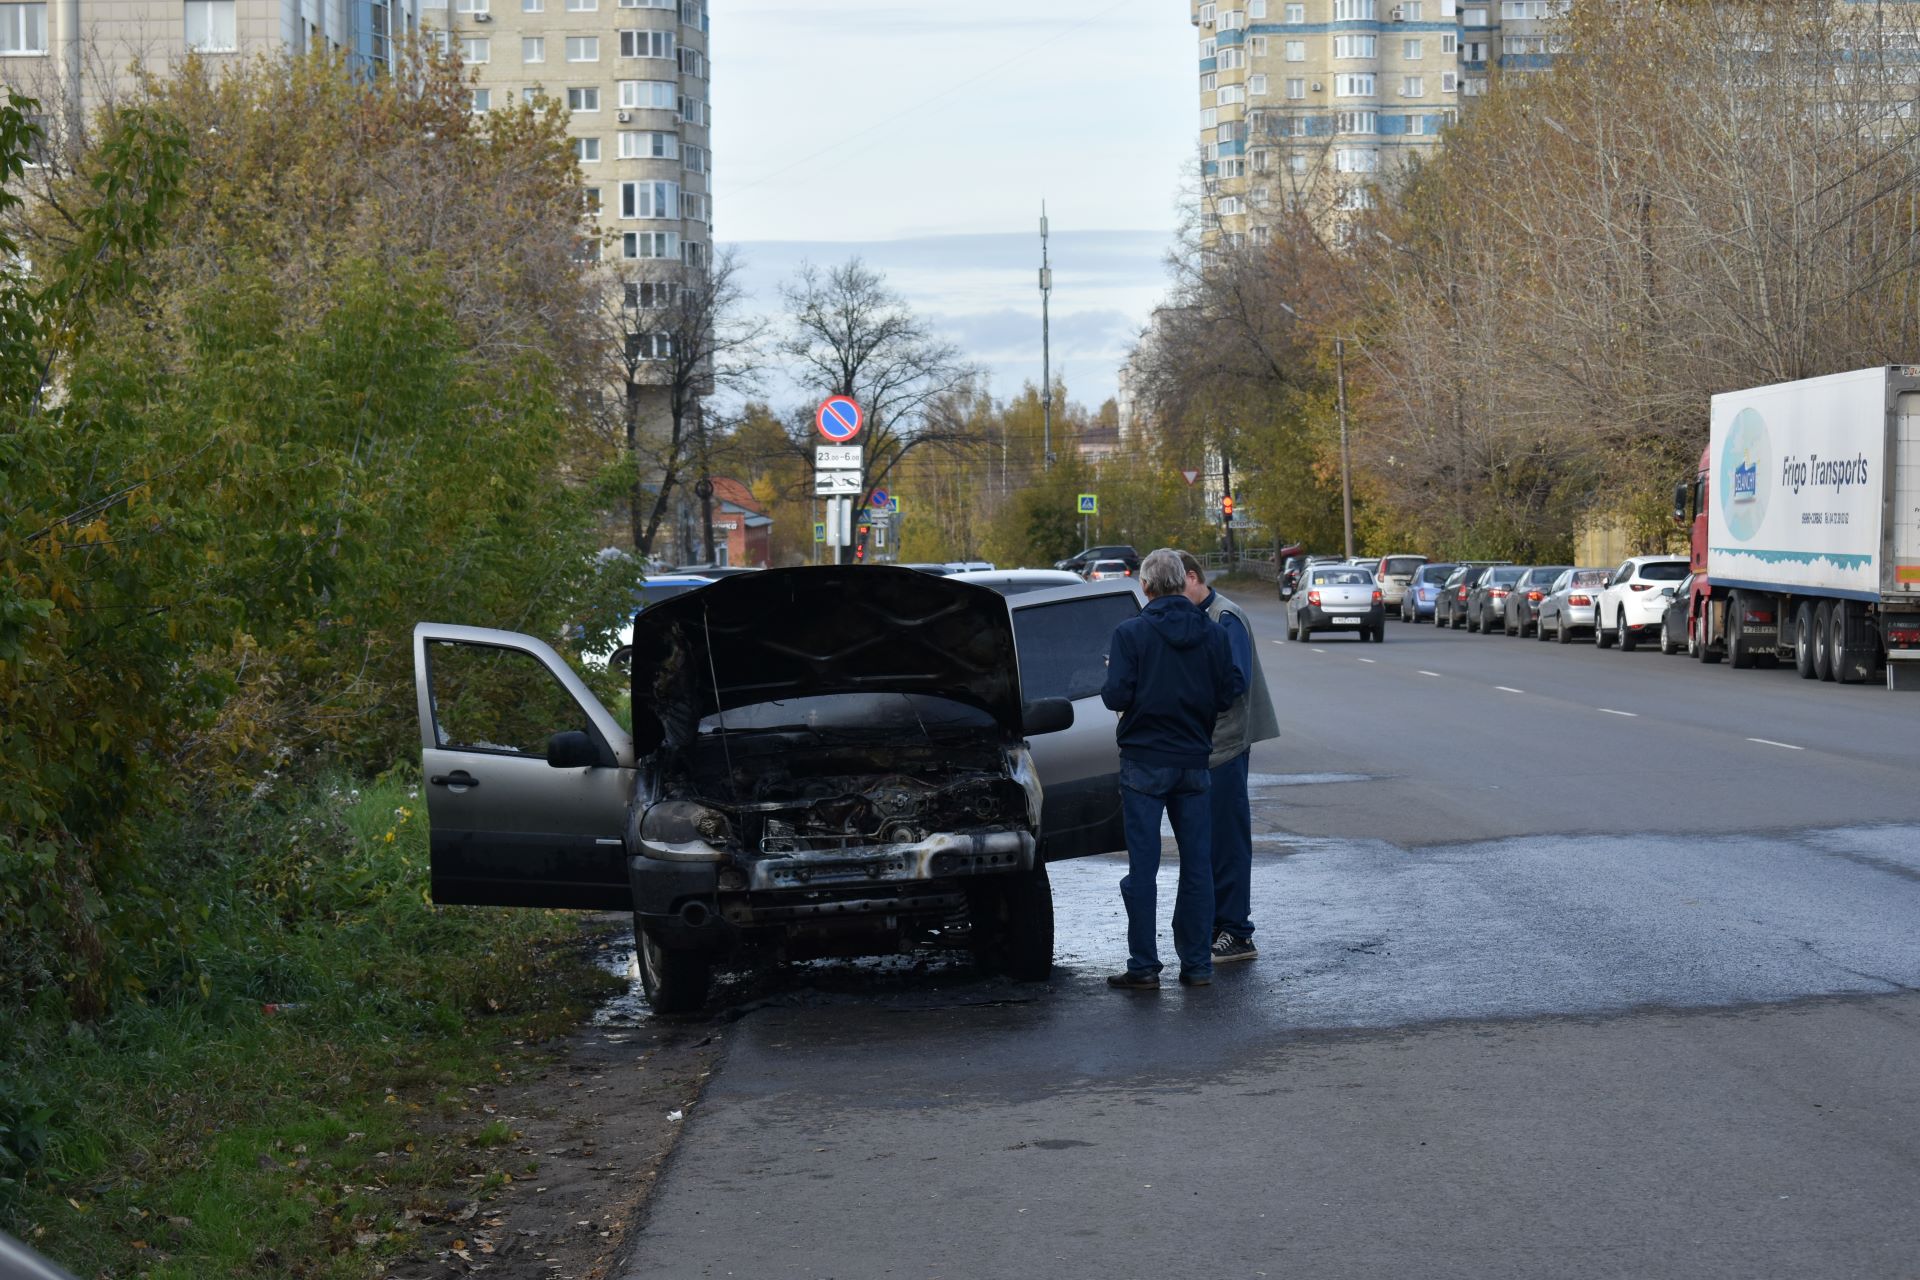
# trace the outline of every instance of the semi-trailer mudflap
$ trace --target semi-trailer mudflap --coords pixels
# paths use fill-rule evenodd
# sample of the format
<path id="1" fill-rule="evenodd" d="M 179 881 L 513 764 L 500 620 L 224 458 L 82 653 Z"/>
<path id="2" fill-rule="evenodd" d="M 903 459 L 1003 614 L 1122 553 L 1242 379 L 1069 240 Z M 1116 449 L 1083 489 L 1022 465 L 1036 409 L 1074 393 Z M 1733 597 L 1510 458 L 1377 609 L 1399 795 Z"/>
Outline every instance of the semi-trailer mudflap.
<path id="1" fill-rule="evenodd" d="M 1896 691 L 1920 691 L 1920 614 L 1883 614 L 1883 637 L 1886 658 L 1887 688 Z"/>

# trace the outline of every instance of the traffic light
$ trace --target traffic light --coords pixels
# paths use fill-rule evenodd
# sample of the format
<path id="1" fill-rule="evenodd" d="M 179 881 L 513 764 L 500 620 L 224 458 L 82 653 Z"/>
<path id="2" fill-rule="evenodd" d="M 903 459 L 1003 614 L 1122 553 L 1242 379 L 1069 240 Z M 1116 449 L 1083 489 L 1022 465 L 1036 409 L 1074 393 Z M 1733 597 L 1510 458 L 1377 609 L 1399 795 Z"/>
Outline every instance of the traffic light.
<path id="1" fill-rule="evenodd" d="M 1231 494 L 1225 494 L 1222 499 L 1222 508 L 1223 522 L 1230 523 L 1233 517 L 1235 500 Z"/>
<path id="2" fill-rule="evenodd" d="M 871 532 L 871 526 L 866 523 L 862 523 L 857 526 L 857 533 L 854 551 L 854 558 L 857 563 L 864 562 Z"/>

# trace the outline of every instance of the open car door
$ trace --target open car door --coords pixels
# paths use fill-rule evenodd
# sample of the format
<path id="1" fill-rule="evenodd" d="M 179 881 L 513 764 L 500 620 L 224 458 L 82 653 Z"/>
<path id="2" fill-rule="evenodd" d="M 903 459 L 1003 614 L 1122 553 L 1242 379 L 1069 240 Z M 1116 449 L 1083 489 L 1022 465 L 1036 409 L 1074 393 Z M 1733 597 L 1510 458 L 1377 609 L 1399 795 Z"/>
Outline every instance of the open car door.
<path id="1" fill-rule="evenodd" d="M 631 906 L 623 836 L 638 769 L 633 740 L 560 656 L 539 639 L 506 631 L 422 622 L 414 630 L 416 687 L 431 838 L 432 895 L 437 903 L 620 910 Z"/>
<path id="2" fill-rule="evenodd" d="M 1010 597 L 1024 701 L 1060 696 L 1072 701 L 1075 716 L 1071 728 L 1028 738 L 1044 797 L 1039 851 L 1043 861 L 1052 861 L 1126 849 L 1118 784 L 1117 715 L 1100 702 L 1110 638 L 1116 626 L 1139 613 L 1144 601 L 1133 580 L 1082 586 L 1069 586 Z"/>

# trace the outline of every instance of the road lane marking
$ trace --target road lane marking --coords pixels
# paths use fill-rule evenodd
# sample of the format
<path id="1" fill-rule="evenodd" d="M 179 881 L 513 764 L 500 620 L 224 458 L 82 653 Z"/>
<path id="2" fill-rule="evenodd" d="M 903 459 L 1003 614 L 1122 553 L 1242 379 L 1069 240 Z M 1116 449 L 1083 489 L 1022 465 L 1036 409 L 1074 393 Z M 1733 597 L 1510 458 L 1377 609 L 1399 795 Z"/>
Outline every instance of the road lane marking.
<path id="1" fill-rule="evenodd" d="M 1606 708 L 1596 708 L 1602 713 L 1631 718 L 1638 718 L 1638 713 L 1617 710 Z"/>
<path id="2" fill-rule="evenodd" d="M 1322 648 L 1313 647 L 1311 651 L 1317 653 L 1325 653 L 1328 651 Z"/>
<path id="3" fill-rule="evenodd" d="M 1376 660 L 1368 658 L 1360 658 L 1356 660 L 1362 663 L 1373 664 L 1377 661 Z"/>
<path id="4" fill-rule="evenodd" d="M 1745 740 L 1764 745 L 1768 745 L 1790 750 L 1800 751 L 1805 749 L 1796 745 L 1755 737 L 1750 737 Z"/>
<path id="5" fill-rule="evenodd" d="M 1523 694 L 1525 691 L 1505 686 L 1495 686 L 1496 690 L 1516 694 Z"/>
<path id="6" fill-rule="evenodd" d="M 1418 674 L 1429 677 L 1438 678 L 1443 678 L 1439 673 L 1426 670 L 1419 670 Z"/>

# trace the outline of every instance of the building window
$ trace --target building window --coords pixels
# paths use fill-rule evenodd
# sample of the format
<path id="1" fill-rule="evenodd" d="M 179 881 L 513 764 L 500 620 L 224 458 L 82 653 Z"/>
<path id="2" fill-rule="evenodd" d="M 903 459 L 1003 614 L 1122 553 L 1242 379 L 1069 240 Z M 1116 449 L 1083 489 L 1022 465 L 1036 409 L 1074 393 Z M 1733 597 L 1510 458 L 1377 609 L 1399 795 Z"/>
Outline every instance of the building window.
<path id="1" fill-rule="evenodd" d="M 490 0 L 454 0 L 454 12 L 469 14 L 490 12 Z"/>
<path id="2" fill-rule="evenodd" d="M 679 234 L 674 232 L 629 232 L 622 235 L 622 252 L 624 257 L 630 259 L 657 259 L 678 260 L 682 254 Z"/>
<path id="3" fill-rule="evenodd" d="M 1403 42 L 1403 60 L 1421 60 L 1423 56 L 1423 46 L 1421 38 L 1405 38 Z"/>
<path id="4" fill-rule="evenodd" d="M 1224 30 L 1237 30 L 1245 28 L 1246 16 L 1243 10 L 1231 10 L 1219 15 L 1219 29 Z"/>
<path id="5" fill-rule="evenodd" d="M 1199 24 L 1204 28 L 1214 27 L 1216 15 L 1216 3 L 1202 3 L 1197 12 Z"/>
<path id="6" fill-rule="evenodd" d="M 187 0 L 184 6 L 185 42 L 190 50 L 206 52 L 229 52 L 237 49 L 236 0 Z M 41 9 L 41 43 L 45 46 L 43 6 L 31 6 Z"/>
<path id="7" fill-rule="evenodd" d="M 26 55 L 48 53 L 46 3 L 8 3 L 0 5 L 0 55 Z M 192 43 L 194 3 L 187 4 L 188 41 Z M 231 2 L 226 5 L 230 32 L 232 22 L 233 6 Z"/>
<path id="8" fill-rule="evenodd" d="M 1506 55 L 1542 55 L 1549 52 L 1548 38 L 1542 34 L 1530 36 L 1503 36 L 1502 41 L 1502 52 Z"/>
<path id="9" fill-rule="evenodd" d="M 487 64 L 490 60 L 490 40 L 486 38 L 470 37 L 462 39 L 460 43 L 462 60 L 469 65 Z"/>
<path id="10" fill-rule="evenodd" d="M 484 88 L 476 88 L 470 91 L 470 110 L 476 114 L 485 113 L 491 109 L 491 100 L 490 89 Z"/>
<path id="11" fill-rule="evenodd" d="M 1487 7 L 1483 6 L 1470 6 L 1463 9 L 1462 14 L 1462 25 L 1471 28 L 1485 27 L 1489 25 L 1488 15 L 1489 11 Z"/>
<path id="12" fill-rule="evenodd" d="M 1220 199 L 1218 203 L 1218 213 L 1222 216 L 1234 216 L 1244 213 L 1244 201 L 1238 196 L 1228 196 Z"/>
<path id="13" fill-rule="evenodd" d="M 624 58 L 655 58 L 666 59 L 674 56 L 674 36 L 672 32 L 640 30 L 624 30 L 619 33 L 620 43 L 620 56 Z"/>
<path id="14" fill-rule="evenodd" d="M 1305 23 L 1305 3 L 1286 3 L 1284 11 L 1284 22 L 1288 24 L 1300 25 Z"/>
<path id="15" fill-rule="evenodd" d="M 676 104 L 676 83 L 668 81 L 634 80 L 618 82 L 620 107 L 628 109 L 673 109 Z"/>
<path id="16" fill-rule="evenodd" d="M 1202 40 L 1199 47 L 1201 60 L 1215 58 L 1217 50 L 1217 42 L 1212 36 Z"/>
<path id="17" fill-rule="evenodd" d="M 1335 58 L 1371 59 L 1377 57 L 1377 37 L 1368 33 L 1367 35 L 1341 35 L 1335 37 Z"/>
<path id="18" fill-rule="evenodd" d="M 1248 0 L 1247 13 L 1248 19 L 1263 20 L 1267 17 L 1267 0 Z"/>
<path id="19" fill-rule="evenodd" d="M 1211 92 L 1218 88 L 1218 77 L 1216 73 L 1209 72 L 1200 76 L 1200 88 L 1203 93 Z"/>
<path id="20" fill-rule="evenodd" d="M 1210 107 L 1202 110 L 1201 115 L 1201 125 L 1203 130 L 1210 130 L 1217 124 L 1218 116 L 1217 108 Z"/>
<path id="21" fill-rule="evenodd" d="M 1456 92 L 1458 82 L 1457 73 L 1450 71 L 1441 72 L 1440 83 L 1440 92 L 1445 93 Z"/>
<path id="22" fill-rule="evenodd" d="M 701 173 L 710 171 L 710 154 L 704 147 L 688 144 L 682 149 L 683 169 L 690 172 Z"/>
<path id="23" fill-rule="evenodd" d="M 1245 67 L 1245 53 L 1243 49 L 1237 48 L 1231 48 L 1220 51 L 1217 62 L 1218 69 L 1224 71 L 1239 69 Z"/>
<path id="24" fill-rule="evenodd" d="M 1489 81 L 1484 77 L 1465 77 L 1460 81 L 1459 91 L 1462 96 L 1482 96 L 1488 91 Z"/>
<path id="25" fill-rule="evenodd" d="M 1406 116 L 1406 134 L 1410 136 L 1426 135 L 1429 131 L 1427 125 L 1428 117 L 1416 114 Z"/>
<path id="26" fill-rule="evenodd" d="M 707 68 L 704 54 L 699 51 L 682 47 L 679 53 L 680 68 L 683 74 L 691 77 L 703 79 L 707 77 Z"/>
<path id="27" fill-rule="evenodd" d="M 1285 44 L 1285 60 L 1291 62 L 1302 62 L 1306 60 L 1306 42 L 1302 40 L 1287 40 Z"/>
<path id="28" fill-rule="evenodd" d="M 1453 56 L 1457 54 L 1458 48 L 1457 34 L 1447 33 L 1440 36 L 1440 52 L 1442 56 Z"/>
<path id="29" fill-rule="evenodd" d="M 1336 131 L 1342 134 L 1374 134 L 1378 132 L 1377 121 L 1377 113 L 1372 111 L 1344 111 L 1337 114 Z"/>
<path id="30" fill-rule="evenodd" d="M 580 163 L 598 163 L 601 158 L 601 140 L 597 137 L 582 137 L 573 139 L 573 149 L 576 161 Z"/>
<path id="31" fill-rule="evenodd" d="M 1249 95 L 1263 97 L 1268 94 L 1268 76 L 1262 73 L 1255 73 L 1248 78 L 1247 89 Z"/>
<path id="32" fill-rule="evenodd" d="M 1424 75 L 1409 75 L 1403 77 L 1401 87 L 1401 96 L 1408 98 L 1419 98 L 1425 96 Z"/>
<path id="33" fill-rule="evenodd" d="M 1268 150 L 1259 150 L 1252 153 L 1252 170 L 1256 173 L 1265 173 L 1271 170 L 1272 152 Z"/>
<path id="34" fill-rule="evenodd" d="M 654 219 L 675 218 L 679 216 L 679 188 L 677 183 L 654 181 L 630 181 L 621 183 L 621 200 L 620 217 L 631 219 Z"/>
<path id="35" fill-rule="evenodd" d="M 1373 207 L 1372 191 L 1362 185 L 1345 189 L 1340 194 L 1337 207 L 1350 211 L 1362 211 Z"/>
<path id="36" fill-rule="evenodd" d="M 599 7 L 598 0 L 566 0 L 565 9 L 570 12 L 596 12 Z"/>
<path id="37" fill-rule="evenodd" d="M 1244 102 L 1245 98 L 1244 86 L 1238 85 L 1221 86 L 1217 91 L 1217 105 L 1224 106 L 1234 105 Z"/>
<path id="38" fill-rule="evenodd" d="M 1335 76 L 1335 94 L 1339 97 L 1374 97 L 1376 76 L 1371 73 L 1347 73 Z"/>
<path id="39" fill-rule="evenodd" d="M 583 206 L 585 213 L 589 216 L 598 216 L 602 210 L 601 187 L 584 187 L 583 192 Z"/>
<path id="40" fill-rule="evenodd" d="M 1376 17 L 1376 0 L 1335 0 L 1334 17 L 1335 21 L 1362 20 L 1373 21 Z"/>
<path id="41" fill-rule="evenodd" d="M 1423 0 L 1402 0 L 1394 6 L 1400 11 L 1401 21 L 1416 22 L 1423 20 Z"/>
<path id="42" fill-rule="evenodd" d="M 544 63 L 544 37 L 522 37 L 522 55 L 523 63 Z"/>
<path id="43" fill-rule="evenodd" d="M 1306 97 L 1306 79 L 1299 77 L 1290 77 L 1285 80 L 1285 98 L 1299 100 Z"/>
<path id="44" fill-rule="evenodd" d="M 1570 10 L 1570 0 L 1503 0 L 1501 10 L 1503 19 L 1544 19 L 1564 16 Z"/>
<path id="45" fill-rule="evenodd" d="M 523 13 L 543 13 L 545 9 L 545 0 L 521 0 L 521 9 Z"/>
<path id="46" fill-rule="evenodd" d="M 566 59 L 570 62 L 594 62 L 599 60 L 599 41 L 597 36 L 571 36 L 566 38 Z"/>
<path id="47" fill-rule="evenodd" d="M 569 111 L 579 113 L 599 112 L 600 108 L 600 91 L 598 87 L 570 87 L 567 91 L 567 103 Z"/>
<path id="48" fill-rule="evenodd" d="M 708 107 L 705 100 L 689 96 L 680 96 L 679 101 L 679 114 L 681 119 L 694 125 L 703 126 L 708 124 Z"/>
<path id="49" fill-rule="evenodd" d="M 1249 38 L 1248 43 L 1250 56 L 1257 58 L 1264 58 L 1268 56 L 1268 37 L 1257 35 Z"/>
<path id="50" fill-rule="evenodd" d="M 532 86 L 521 89 L 521 99 L 523 103 L 530 105 L 537 103 L 542 96 L 542 90 L 537 86 Z"/>
<path id="51" fill-rule="evenodd" d="M 675 159 L 679 153 L 677 134 L 654 132 L 624 131 L 619 136 L 619 156 L 623 159 Z"/>
<path id="52" fill-rule="evenodd" d="M 680 198 L 680 215 L 685 220 L 708 222 L 709 212 L 708 198 L 704 195 L 682 191 Z"/>
<path id="53" fill-rule="evenodd" d="M 673 10 L 676 6 L 677 0 L 619 0 L 619 7 L 667 10 Z"/>
<path id="54" fill-rule="evenodd" d="M 1309 165 L 1309 157 L 1304 153 L 1295 153 L 1288 155 L 1288 168 L 1291 173 L 1298 175 L 1307 174 Z"/>

